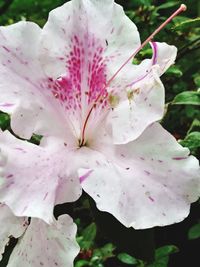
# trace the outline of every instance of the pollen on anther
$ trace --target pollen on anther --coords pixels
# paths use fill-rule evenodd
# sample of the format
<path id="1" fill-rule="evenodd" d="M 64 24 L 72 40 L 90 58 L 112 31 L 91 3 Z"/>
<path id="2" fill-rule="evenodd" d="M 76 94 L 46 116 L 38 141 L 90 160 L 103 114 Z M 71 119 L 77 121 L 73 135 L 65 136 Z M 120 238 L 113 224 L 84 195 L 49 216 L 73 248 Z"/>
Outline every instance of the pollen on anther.
<path id="1" fill-rule="evenodd" d="M 185 4 L 181 4 L 180 8 L 184 11 L 188 10 L 187 9 L 187 6 Z"/>

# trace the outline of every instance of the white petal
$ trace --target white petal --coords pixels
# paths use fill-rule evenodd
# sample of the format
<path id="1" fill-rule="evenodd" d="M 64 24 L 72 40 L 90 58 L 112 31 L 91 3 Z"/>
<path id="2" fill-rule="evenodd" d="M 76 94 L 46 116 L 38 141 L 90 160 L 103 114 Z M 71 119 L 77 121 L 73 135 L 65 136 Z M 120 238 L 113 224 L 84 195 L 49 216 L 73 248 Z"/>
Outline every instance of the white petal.
<path id="1" fill-rule="evenodd" d="M 121 101 L 118 106 L 111 111 L 107 120 L 107 124 L 112 126 L 112 130 L 113 142 L 116 144 L 124 144 L 136 139 L 150 124 L 161 119 L 164 113 L 164 86 L 155 72 L 151 78 L 145 79 L 138 84 L 138 87 L 133 90 L 133 95 L 132 99 L 128 100 Z"/>
<path id="2" fill-rule="evenodd" d="M 159 78 L 174 62 L 176 57 L 177 51 L 176 47 L 168 45 L 164 43 L 153 42 L 151 45 L 153 50 L 153 55 L 151 59 L 146 59 L 139 65 L 134 65 L 128 64 L 121 72 L 115 80 L 112 85 L 115 88 L 113 93 L 119 96 L 119 104 L 113 109 L 108 118 L 108 123 L 112 125 L 114 142 L 116 144 L 123 144 L 135 140 L 150 124 L 159 120 L 162 118 L 164 111 L 164 102 L 165 98 L 163 85 Z"/>
<path id="3" fill-rule="evenodd" d="M 68 215 L 63 215 L 58 218 L 54 225 L 48 225 L 42 221 L 37 219 L 32 219 L 30 224 L 28 228 L 23 236 L 18 242 L 9 260 L 8 267 L 42 267 L 40 266 L 49 267 L 73 267 L 73 262 L 79 251 L 79 247 L 75 239 L 77 227 L 76 226 Z"/>
<path id="4" fill-rule="evenodd" d="M 66 72 L 66 60 L 74 45 L 73 37 L 77 36 L 82 44 L 82 47 L 90 60 L 90 55 L 91 47 L 88 46 L 91 38 L 102 46 L 103 50 L 106 48 L 104 58 L 112 58 L 112 62 L 108 62 L 108 71 L 116 71 L 140 44 L 139 34 L 135 25 L 125 14 L 121 6 L 115 4 L 113 0 L 85 0 L 81 1 L 77 0 L 73 0 L 58 8 L 50 12 L 49 18 L 44 28 L 43 35 L 43 41 L 44 49 L 41 54 L 49 61 L 46 66 L 51 74 L 52 75 L 59 75 Z M 54 73 L 56 69 L 58 73 Z"/>
<path id="5" fill-rule="evenodd" d="M 0 146 L 3 154 L 7 155 L 7 162 L 5 166 L 3 166 L 4 177 L 4 181 L 0 188 L 0 201 L 7 204 L 17 216 L 27 216 L 40 218 L 49 223 L 53 220 L 53 209 L 55 204 L 62 203 L 68 201 L 74 201 L 80 196 L 81 192 L 79 181 L 76 174 L 71 172 L 70 160 L 71 160 L 70 154 L 67 150 L 65 145 L 52 140 L 45 147 L 33 145 L 33 144 L 17 139 L 8 132 L 0 133 Z"/>
<path id="6" fill-rule="evenodd" d="M 137 229 L 141 229 L 172 224 L 181 221 L 188 216 L 191 203 L 197 200 L 200 195 L 200 176 L 199 167 L 197 159 L 192 156 L 188 156 L 189 150 L 180 146 L 173 137 L 158 124 L 154 124 L 148 128 L 144 132 L 137 140 L 126 145 L 121 145 L 115 146 L 114 154 L 105 152 L 106 156 L 103 164 L 102 162 L 97 166 L 91 166 L 91 171 L 86 179 L 82 180 L 83 189 L 94 198 L 99 209 L 111 213 L 122 223 L 129 228 L 131 226 Z M 84 175 L 89 169 L 80 171 L 80 175 Z"/>
<path id="7" fill-rule="evenodd" d="M 127 71 L 128 78 L 129 76 L 128 80 L 131 81 L 128 85 L 134 88 L 138 83 L 146 78 L 150 78 L 148 77 L 151 76 L 152 68 L 153 66 L 157 66 L 157 72 L 160 77 L 170 66 L 174 64 L 177 54 L 177 49 L 174 45 L 169 45 L 166 43 L 155 42 L 151 42 L 150 44 L 152 49 L 153 54 L 151 59 L 146 59 L 142 61 L 139 65 L 132 65 L 132 73 L 130 68 L 128 73 Z"/>
<path id="8" fill-rule="evenodd" d="M 33 132 L 44 135 L 53 134 L 51 135 L 61 136 L 68 131 L 65 114 L 50 90 L 51 82 L 42 69 L 42 63 L 38 53 L 40 44 L 41 30 L 36 24 L 29 22 L 20 22 L 10 26 L 0 27 L 0 106 L 0 110 L 11 114 L 11 128 L 20 137 L 28 139 L 32 136 Z M 53 122 L 54 127 L 51 126 Z"/>
<path id="9" fill-rule="evenodd" d="M 164 43 L 156 42 L 152 42 L 151 45 L 153 50 L 152 65 L 158 65 L 159 67 L 159 75 L 161 76 L 170 66 L 174 64 L 177 54 L 177 49 L 176 47 L 172 45 L 167 45 L 169 44 L 162 42 Z"/>
<path id="10" fill-rule="evenodd" d="M 27 226 L 25 218 L 23 218 L 15 217 L 8 207 L 6 205 L 0 204 L 0 260 L 2 259 L 2 255 L 4 252 L 5 247 L 8 243 L 11 237 L 19 238 L 24 232 Z"/>

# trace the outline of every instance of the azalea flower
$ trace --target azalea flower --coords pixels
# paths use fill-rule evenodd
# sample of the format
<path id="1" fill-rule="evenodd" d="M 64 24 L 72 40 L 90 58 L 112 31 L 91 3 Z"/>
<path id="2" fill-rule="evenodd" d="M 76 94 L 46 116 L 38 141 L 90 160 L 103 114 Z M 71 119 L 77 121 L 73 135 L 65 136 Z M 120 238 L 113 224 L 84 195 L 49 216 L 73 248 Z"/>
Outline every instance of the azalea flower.
<path id="1" fill-rule="evenodd" d="M 185 9 L 184 4 L 141 45 L 138 30 L 125 14 L 122 8 L 111 0 L 73 0 L 52 11 L 44 28 L 40 29 L 36 24 L 23 21 L 10 26 L 0 28 L 0 110 L 11 114 L 11 128 L 16 135 L 23 139 L 30 139 L 33 133 L 44 136 L 39 146 L 16 138 L 7 131 L 0 133 L 0 145 L 2 153 L 8 158 L 2 163 L 3 169 L 0 191 L 0 201 L 8 206 L 16 216 L 34 217 L 41 219 L 50 224 L 53 222 L 53 208 L 57 204 L 74 201 L 80 196 L 82 187 L 95 200 L 100 210 L 110 212 L 125 226 L 140 229 L 161 225 L 168 225 L 182 220 L 188 215 L 191 203 L 197 200 L 200 194 L 200 184 L 197 159 L 189 155 L 189 150 L 180 146 L 176 141 L 158 122 L 164 114 L 164 87 L 159 77 L 174 63 L 177 49 L 165 43 L 151 42 L 153 54 L 152 59 L 146 59 L 138 65 L 133 65 L 131 60 L 155 35 L 167 23 L 176 15 Z"/>
<path id="2" fill-rule="evenodd" d="M 6 205 L 0 204 L 0 218 L 1 216 L 0 225 L 0 261 L 5 247 L 8 243 L 11 236 L 19 239 L 12 253 L 7 266 L 9 267 L 36 266 L 57 266 L 62 267 L 66 266 L 73 267 L 73 261 L 79 250 L 75 237 L 76 233 L 76 226 L 68 215 L 63 215 L 59 217 L 57 221 L 55 220 L 54 224 L 50 225 L 39 219 L 31 219 L 30 225 L 28 219 L 28 218 L 14 216 L 10 210 Z"/>

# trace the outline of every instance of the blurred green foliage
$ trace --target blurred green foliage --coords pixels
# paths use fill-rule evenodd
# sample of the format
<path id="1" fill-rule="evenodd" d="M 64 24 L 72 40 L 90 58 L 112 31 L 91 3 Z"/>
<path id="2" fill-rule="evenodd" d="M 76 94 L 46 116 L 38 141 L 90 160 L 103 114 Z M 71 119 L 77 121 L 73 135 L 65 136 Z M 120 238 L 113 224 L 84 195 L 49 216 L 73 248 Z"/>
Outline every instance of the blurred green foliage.
<path id="1" fill-rule="evenodd" d="M 200 156 L 200 110 L 199 112 L 200 99 L 199 91 L 200 85 L 200 17 L 200 2 L 195 0 L 187 0 L 183 2 L 188 6 L 187 12 L 177 17 L 163 30 L 154 39 L 175 45 L 178 49 L 176 64 L 169 69 L 162 79 L 166 89 L 166 114 L 162 121 L 165 128 L 169 130 L 182 145 L 188 147 L 193 155 Z M 79 229 L 77 240 L 81 248 L 81 251 L 75 263 L 75 267 L 89 266 L 96 267 L 113 267 L 133 266 L 164 267 L 169 266 L 169 255 L 178 251 L 176 247 L 172 245 L 159 247 L 155 250 L 150 244 L 155 241 L 145 242 L 148 238 L 152 239 L 153 233 L 148 231 L 135 233 L 133 229 L 124 235 L 114 229 L 121 229 L 113 225 L 110 218 L 103 223 L 111 226 L 115 235 L 119 235 L 120 239 L 118 243 L 116 238 L 111 238 L 107 230 L 99 227 L 99 220 L 96 216 L 96 210 L 88 201 L 88 197 L 84 195 L 75 206 L 71 213 L 73 217 L 77 218 L 78 229 Z M 151 33 L 179 6 L 181 2 L 176 0 L 165 1 L 153 0 L 119 0 L 118 3 L 124 6 L 126 13 L 136 24 L 141 34 L 141 40 L 144 40 Z M 47 19 L 49 11 L 67 1 L 62 0 L 0 0 L 0 25 L 8 25 L 21 20 L 27 20 L 34 21 L 42 27 Z M 121 247 L 121 243 L 129 243 L 127 237 L 136 239 L 135 245 L 139 241 L 141 253 L 139 257 L 135 254 L 137 250 L 136 245 L 130 248 L 128 253 Z M 191 219 L 190 225 L 195 224 L 188 232 L 189 239 L 195 239 L 200 237 L 200 228 L 199 223 Z M 0 112 L 0 126 L 3 130 L 10 129 L 10 119 L 8 115 Z M 134 63 L 139 63 L 143 58 L 151 56 L 151 49 L 147 45 L 134 60 Z M 41 136 L 33 136 L 31 140 L 34 144 L 39 144 Z M 151 250 L 154 260 L 150 257 L 143 256 L 147 250 Z M 144 238 L 144 241 L 141 247 L 141 239 Z M 172 264 L 173 267 L 181 265 Z"/>
<path id="2" fill-rule="evenodd" d="M 178 252 L 179 251 L 177 247 L 173 245 L 168 245 L 160 247 L 155 250 L 155 257 L 154 261 L 150 264 L 142 260 L 136 258 L 132 256 L 127 253 L 122 252 L 118 253 L 115 246 L 111 243 L 108 243 L 101 247 L 95 247 L 95 242 L 97 230 L 97 227 L 95 223 L 92 223 L 80 231 L 79 229 L 77 240 L 81 249 L 78 259 L 76 262 L 75 267 L 91 266 L 92 267 L 103 267 L 107 259 L 114 258 L 118 259 L 118 267 L 121 264 L 125 264 L 125 266 L 146 267 L 167 267 L 168 265 L 170 255 Z M 199 231 L 199 225 L 196 225 L 194 230 L 192 228 L 191 231 L 194 234 L 191 236 L 200 237 L 195 235 L 194 231 L 197 227 Z M 80 220 L 78 224 L 80 225 Z"/>
<path id="3" fill-rule="evenodd" d="M 49 12 L 53 9 L 65 3 L 67 1 L 63 0 L 41 0 L 43 1 L 35 0 L 13 0 L 9 1 L 5 0 L 0 0 L 0 16 L 1 14 L 0 23 L 2 25 L 8 25 L 21 20 L 28 20 L 33 21 L 42 26 L 44 25 L 47 19 L 48 15 Z M 2 15 L 1 12 L 1 8 L 7 3 L 5 2 L 10 2 L 10 4 L 6 10 L 6 12 L 4 11 Z"/>
<path id="4" fill-rule="evenodd" d="M 188 236 L 188 237 L 190 240 L 200 238 L 200 223 L 194 225 L 189 229 Z"/>

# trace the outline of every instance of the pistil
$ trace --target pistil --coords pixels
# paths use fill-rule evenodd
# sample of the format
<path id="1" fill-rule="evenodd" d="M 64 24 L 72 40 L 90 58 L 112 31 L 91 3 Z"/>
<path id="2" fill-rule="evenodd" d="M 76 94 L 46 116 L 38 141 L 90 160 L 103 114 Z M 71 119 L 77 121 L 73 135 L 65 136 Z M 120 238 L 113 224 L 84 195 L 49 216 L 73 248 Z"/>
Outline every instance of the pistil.
<path id="1" fill-rule="evenodd" d="M 85 133 L 88 122 L 91 114 L 93 110 L 96 106 L 98 102 L 99 101 L 103 99 L 108 96 L 102 96 L 101 92 L 105 92 L 105 89 L 110 86 L 110 85 L 112 82 L 123 68 L 141 51 L 149 42 L 151 42 L 155 35 L 159 33 L 171 20 L 182 12 L 186 11 L 187 7 L 185 6 L 187 5 L 181 4 L 179 8 L 164 22 L 142 43 L 134 52 L 121 66 L 115 73 L 108 81 L 101 91 L 100 93 L 92 104 L 88 112 L 82 128 L 82 132 L 81 136 L 80 147 L 84 145 L 85 143 Z"/>

